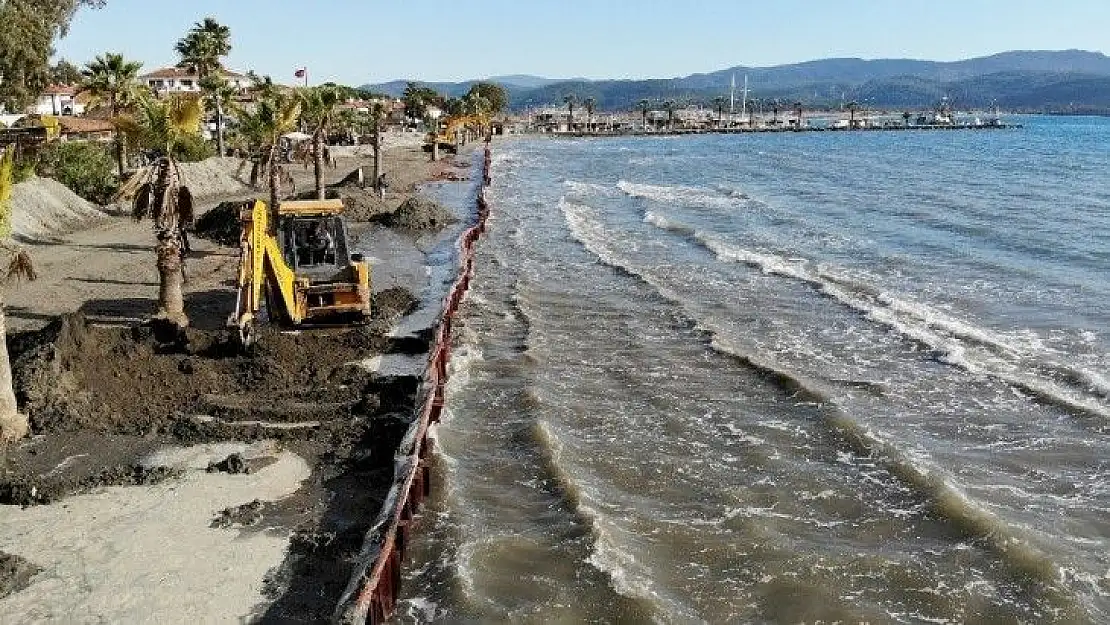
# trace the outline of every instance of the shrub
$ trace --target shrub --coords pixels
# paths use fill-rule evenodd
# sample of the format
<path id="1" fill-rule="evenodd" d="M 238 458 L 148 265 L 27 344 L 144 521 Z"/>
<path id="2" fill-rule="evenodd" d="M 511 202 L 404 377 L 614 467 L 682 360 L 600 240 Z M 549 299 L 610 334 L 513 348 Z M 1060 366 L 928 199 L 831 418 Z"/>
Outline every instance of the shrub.
<path id="1" fill-rule="evenodd" d="M 40 176 L 53 178 L 67 187 L 83 198 L 97 204 L 107 204 L 117 189 L 119 184 L 115 171 L 116 167 L 111 146 L 96 142 L 73 141 L 71 142 L 53 142 L 42 147 L 39 151 L 36 173 Z"/>
<path id="2" fill-rule="evenodd" d="M 210 157 L 215 156 L 215 151 L 211 144 L 198 136 L 189 136 L 179 141 L 174 147 L 174 157 L 181 162 L 195 162 L 202 161 Z"/>

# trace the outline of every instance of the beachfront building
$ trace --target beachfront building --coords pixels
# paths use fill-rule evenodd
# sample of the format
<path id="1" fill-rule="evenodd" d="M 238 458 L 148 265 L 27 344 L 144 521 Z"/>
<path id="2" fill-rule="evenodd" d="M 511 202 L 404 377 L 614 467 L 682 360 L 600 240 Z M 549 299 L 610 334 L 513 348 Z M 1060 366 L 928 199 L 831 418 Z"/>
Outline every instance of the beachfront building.
<path id="1" fill-rule="evenodd" d="M 87 97 L 80 95 L 76 86 L 52 85 L 45 89 L 35 102 L 27 110 L 27 114 L 63 116 L 78 116 L 84 114 L 87 102 Z"/>
<path id="2" fill-rule="evenodd" d="M 200 91 L 199 77 L 196 73 L 183 68 L 171 67 L 166 67 L 138 76 L 139 80 L 157 94 L 180 92 L 190 93 Z M 250 88 L 251 82 L 248 76 L 228 70 L 223 70 L 223 76 L 231 85 L 242 92 Z"/>

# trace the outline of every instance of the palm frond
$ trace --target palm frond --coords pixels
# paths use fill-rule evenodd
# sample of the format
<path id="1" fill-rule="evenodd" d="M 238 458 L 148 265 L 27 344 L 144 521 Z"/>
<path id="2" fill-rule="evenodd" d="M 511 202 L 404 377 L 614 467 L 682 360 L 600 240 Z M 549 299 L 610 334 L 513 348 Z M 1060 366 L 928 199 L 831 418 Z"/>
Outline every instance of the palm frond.
<path id="1" fill-rule="evenodd" d="M 29 281 L 33 281 L 37 279 L 37 275 L 35 271 L 31 257 L 24 249 L 20 248 L 12 251 L 5 274 L 5 280 L 15 280 L 26 279 Z"/>
<path id="2" fill-rule="evenodd" d="M 135 196 L 132 206 L 132 219 L 139 222 L 151 213 L 153 200 L 153 190 L 150 182 L 146 182 L 140 186 Z"/>
<path id="3" fill-rule="evenodd" d="M 194 220 L 194 202 L 192 194 L 190 190 L 187 186 L 181 186 L 178 190 L 178 195 L 176 203 L 176 208 L 180 223 L 184 225 L 191 224 Z"/>

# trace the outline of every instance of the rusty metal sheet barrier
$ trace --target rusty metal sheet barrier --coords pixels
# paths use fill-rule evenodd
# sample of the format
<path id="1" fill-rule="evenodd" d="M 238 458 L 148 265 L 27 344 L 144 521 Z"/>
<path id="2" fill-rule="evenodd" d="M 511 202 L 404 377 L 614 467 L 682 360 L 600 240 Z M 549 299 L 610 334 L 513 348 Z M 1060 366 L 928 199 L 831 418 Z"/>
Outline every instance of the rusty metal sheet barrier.
<path id="1" fill-rule="evenodd" d="M 484 231 L 489 209 L 484 190 L 490 183 L 491 153 L 487 142 L 483 157 L 482 182 L 477 198 L 477 224 L 460 234 L 458 242 L 460 265 L 458 276 L 445 298 L 424 374 L 418 415 L 399 444 L 395 459 L 394 480 L 381 511 L 368 531 L 350 579 L 333 615 L 333 622 L 347 625 L 382 624 L 393 614 L 401 583 L 401 569 L 413 519 L 430 490 L 429 456 L 431 441 L 428 437 L 428 426 L 439 421 L 444 405 L 444 390 L 447 378 L 452 323 L 471 281 L 475 243 Z"/>

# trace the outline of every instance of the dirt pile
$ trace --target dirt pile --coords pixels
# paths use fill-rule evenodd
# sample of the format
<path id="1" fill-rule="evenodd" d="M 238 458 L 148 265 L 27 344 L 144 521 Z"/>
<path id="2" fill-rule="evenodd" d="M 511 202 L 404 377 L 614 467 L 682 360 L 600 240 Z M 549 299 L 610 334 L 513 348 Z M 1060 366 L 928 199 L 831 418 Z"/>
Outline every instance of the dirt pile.
<path id="1" fill-rule="evenodd" d="M 245 203 L 241 201 L 225 201 L 212 208 L 200 216 L 195 223 L 193 230 L 197 236 L 228 246 L 238 246 L 241 231 L 240 218 L 240 213 Z"/>
<path id="2" fill-rule="evenodd" d="M 415 195 L 405 201 L 394 211 L 376 220 L 388 227 L 410 231 L 423 230 L 438 230 L 458 220 L 447 208 L 436 202 Z"/>
<path id="3" fill-rule="evenodd" d="M 247 185 L 249 181 L 250 164 L 241 159 L 228 157 L 213 157 L 203 161 L 188 163 L 182 163 L 180 167 L 185 183 L 191 190 L 195 198 L 201 198 L 242 193 L 250 190 Z"/>
<path id="4" fill-rule="evenodd" d="M 413 409 L 418 379 L 382 378 L 358 364 L 369 356 L 413 349 L 384 336 L 394 319 L 412 307 L 415 298 L 402 288 L 375 296 L 375 318 L 365 327 L 284 332 L 265 327 L 251 353 L 240 353 L 226 331 L 187 330 L 183 336 L 161 337 L 152 327 L 93 327 L 78 313 L 60 317 L 41 330 L 8 336 L 16 395 L 38 434 L 85 431 L 108 435 L 133 435 L 186 444 L 227 440 L 256 440 L 264 438 L 324 445 L 333 454 L 354 453 L 387 463 Z M 172 476 L 130 466 L 101 466 L 87 474 L 51 477 L 8 472 L 0 480 L 0 503 L 38 504 L 104 484 L 145 484 Z M 232 460 L 224 470 L 242 469 Z"/>
<path id="5" fill-rule="evenodd" d="M 18 592 L 28 586 L 30 581 L 41 569 L 25 559 L 12 554 L 0 552 L 0 599 L 13 593 Z"/>
<path id="6" fill-rule="evenodd" d="M 52 179 L 36 177 L 13 186 L 11 200 L 12 213 L 11 217 L 12 235 L 17 241 L 49 241 L 58 236 L 106 218 L 107 215 L 60 183 Z"/>

